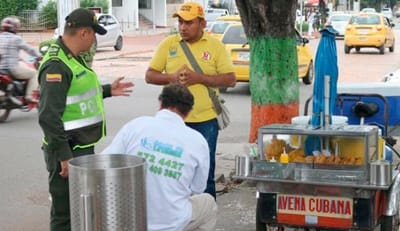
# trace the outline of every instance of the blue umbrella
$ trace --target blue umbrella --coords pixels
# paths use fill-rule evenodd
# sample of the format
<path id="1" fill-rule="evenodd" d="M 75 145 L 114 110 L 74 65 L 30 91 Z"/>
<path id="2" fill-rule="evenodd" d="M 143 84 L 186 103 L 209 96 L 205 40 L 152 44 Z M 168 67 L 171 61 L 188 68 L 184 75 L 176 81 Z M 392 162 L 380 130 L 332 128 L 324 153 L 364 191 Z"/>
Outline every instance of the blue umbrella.
<path id="1" fill-rule="evenodd" d="M 311 120 L 311 125 L 318 127 L 324 127 L 326 125 L 323 115 L 326 115 L 326 109 L 329 109 L 329 124 L 331 124 L 332 119 L 332 115 L 337 94 L 337 82 L 338 76 L 337 53 L 335 37 L 337 32 L 332 26 L 328 25 L 320 31 L 322 36 L 318 45 L 315 61 L 315 78 L 313 92 L 313 112 Z M 306 140 L 306 153 L 311 154 L 313 150 L 320 150 L 320 140 L 315 137 L 310 137 L 310 139 Z M 325 105 L 326 93 L 325 85 L 329 80 L 329 105 Z M 325 78 L 329 75 L 329 79 Z"/>

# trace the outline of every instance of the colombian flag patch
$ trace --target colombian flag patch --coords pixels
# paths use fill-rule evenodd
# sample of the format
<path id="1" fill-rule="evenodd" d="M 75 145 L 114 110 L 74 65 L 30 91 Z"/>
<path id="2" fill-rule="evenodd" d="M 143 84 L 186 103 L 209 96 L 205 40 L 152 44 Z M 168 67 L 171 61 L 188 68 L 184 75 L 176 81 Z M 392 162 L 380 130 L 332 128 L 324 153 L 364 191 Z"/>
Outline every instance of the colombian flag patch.
<path id="1" fill-rule="evenodd" d="M 46 81 L 49 82 L 61 82 L 62 78 L 62 75 L 60 74 L 46 74 Z"/>

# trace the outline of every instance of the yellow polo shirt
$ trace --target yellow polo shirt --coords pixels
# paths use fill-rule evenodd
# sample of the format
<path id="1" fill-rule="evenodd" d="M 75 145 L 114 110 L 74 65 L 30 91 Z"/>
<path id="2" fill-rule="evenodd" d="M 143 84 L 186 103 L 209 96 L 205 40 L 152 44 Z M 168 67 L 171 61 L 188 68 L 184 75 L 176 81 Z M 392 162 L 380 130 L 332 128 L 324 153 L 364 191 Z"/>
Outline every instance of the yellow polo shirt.
<path id="1" fill-rule="evenodd" d="M 225 74 L 234 72 L 234 70 L 230 55 L 226 52 L 224 45 L 217 39 L 208 35 L 207 33 L 204 33 L 201 39 L 195 43 L 191 44 L 187 43 L 190 49 L 201 68 L 204 74 L 209 75 Z M 181 47 L 180 42 L 182 38 L 178 35 L 170 35 L 161 42 L 150 63 L 150 67 L 158 71 L 168 73 L 168 74 L 176 72 L 185 64 L 192 70 L 194 70 Z M 186 122 L 201 122 L 216 118 L 216 114 L 213 108 L 212 102 L 208 93 L 207 87 L 201 84 L 195 84 L 188 87 L 194 97 L 194 104 L 193 109 L 186 119 Z"/>

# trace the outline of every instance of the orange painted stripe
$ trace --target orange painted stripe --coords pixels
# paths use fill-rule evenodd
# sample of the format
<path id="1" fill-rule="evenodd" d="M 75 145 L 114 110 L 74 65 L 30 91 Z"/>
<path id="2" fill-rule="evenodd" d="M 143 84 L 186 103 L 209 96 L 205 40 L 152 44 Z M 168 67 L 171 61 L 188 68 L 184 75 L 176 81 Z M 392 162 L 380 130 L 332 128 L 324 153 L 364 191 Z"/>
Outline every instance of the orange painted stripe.
<path id="1" fill-rule="evenodd" d="M 338 228 L 342 228 L 349 229 L 352 227 L 352 223 L 353 223 L 352 219 L 331 218 L 318 216 L 318 219 L 317 224 L 306 224 L 305 219 L 305 215 L 284 214 L 280 213 L 278 214 L 277 215 L 277 220 L 279 224 L 282 224 L 298 226 L 307 226 L 312 227 L 310 226 L 319 227 Z"/>
<path id="2" fill-rule="evenodd" d="M 299 102 L 295 102 L 286 105 L 280 104 L 258 105 L 252 104 L 251 109 L 251 125 L 250 129 L 249 142 L 253 143 L 257 141 L 257 133 L 259 128 L 266 125 L 277 123 L 286 124 L 290 124 L 292 118 L 299 115 Z"/>

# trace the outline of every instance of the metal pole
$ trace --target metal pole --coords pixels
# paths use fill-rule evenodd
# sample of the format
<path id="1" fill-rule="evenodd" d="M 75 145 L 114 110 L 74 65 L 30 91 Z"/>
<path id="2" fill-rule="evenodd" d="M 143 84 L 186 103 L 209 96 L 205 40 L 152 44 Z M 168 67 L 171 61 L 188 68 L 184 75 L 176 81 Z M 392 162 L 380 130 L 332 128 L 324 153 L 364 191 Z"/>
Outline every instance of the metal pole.
<path id="1" fill-rule="evenodd" d="M 300 13 L 301 11 L 300 20 L 300 35 L 303 36 L 303 6 L 304 2 L 305 1 L 301 0 L 300 5 Z"/>
<path id="2" fill-rule="evenodd" d="M 155 11 L 155 0 L 152 0 L 152 15 L 153 21 L 152 19 L 153 23 L 153 29 L 154 33 L 156 31 L 155 16 L 156 18 L 155 14 L 156 16 Z"/>

